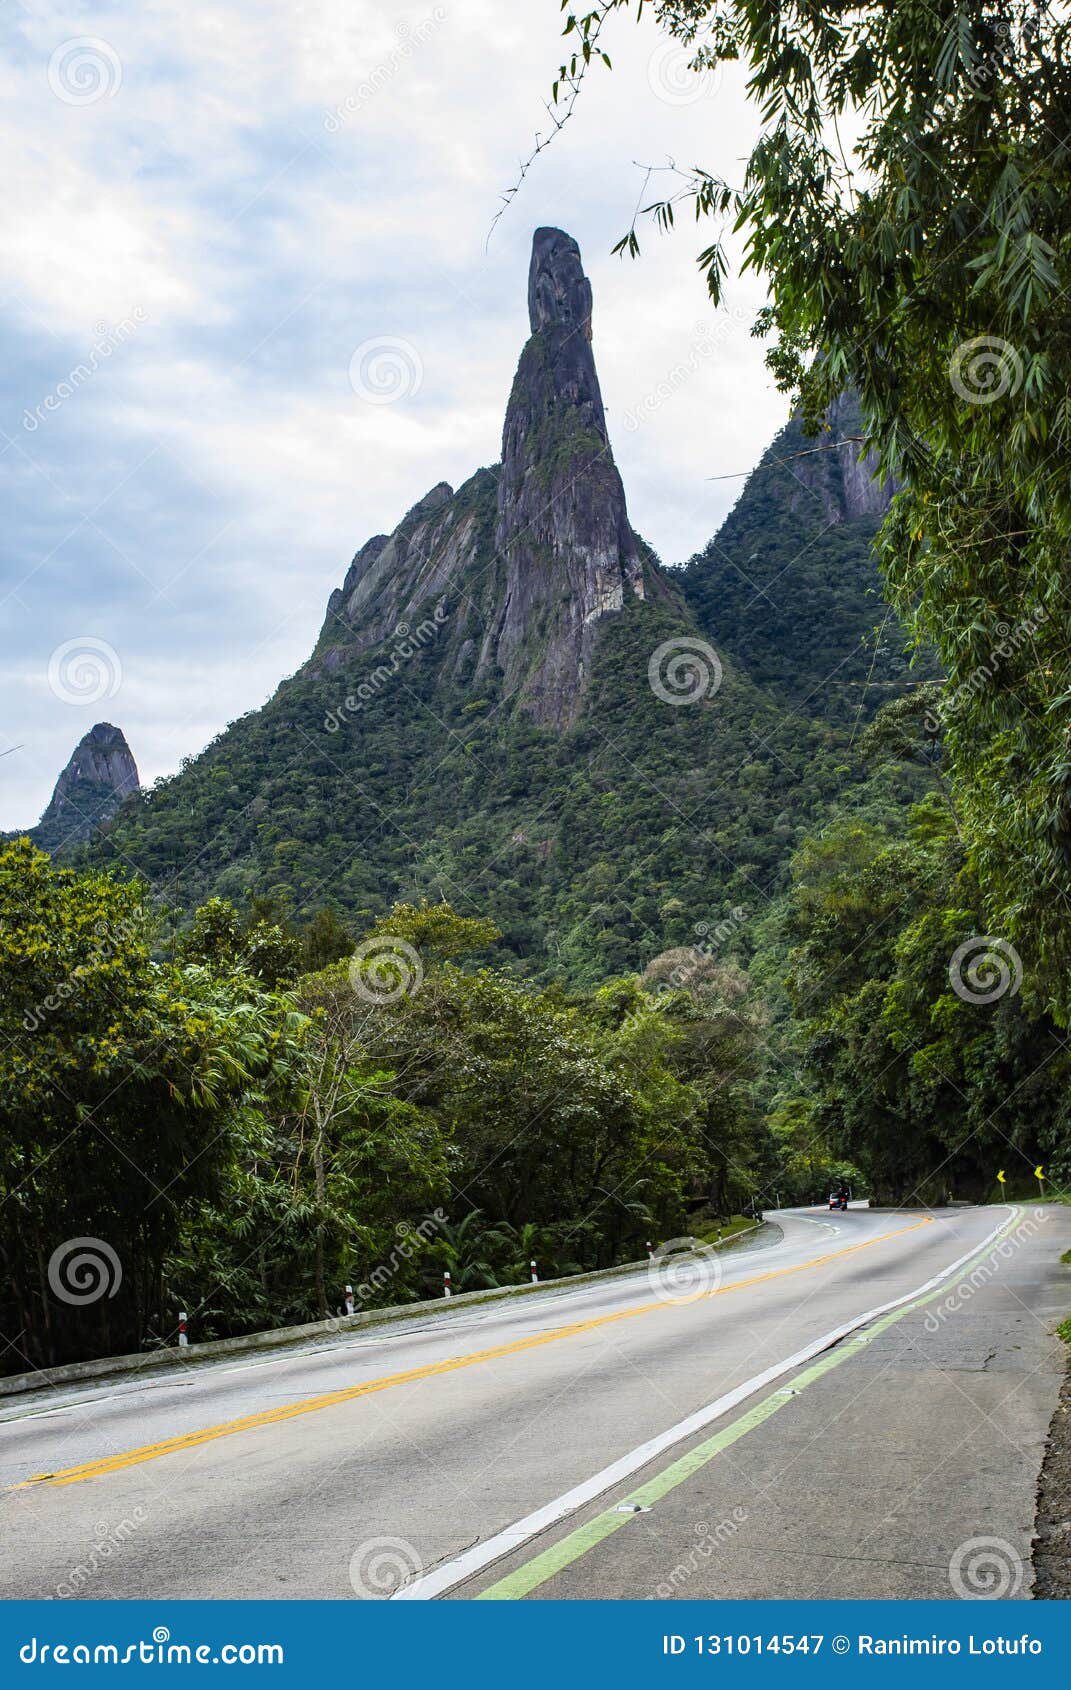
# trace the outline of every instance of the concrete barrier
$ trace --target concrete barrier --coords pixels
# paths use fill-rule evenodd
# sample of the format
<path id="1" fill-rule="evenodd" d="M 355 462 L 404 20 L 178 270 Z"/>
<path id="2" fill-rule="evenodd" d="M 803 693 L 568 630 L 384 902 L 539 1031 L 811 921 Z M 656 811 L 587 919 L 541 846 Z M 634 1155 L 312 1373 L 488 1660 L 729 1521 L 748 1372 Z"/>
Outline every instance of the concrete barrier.
<path id="1" fill-rule="evenodd" d="M 201 1343 L 187 1343 L 181 1348 L 162 1348 L 130 1355 L 100 1358 L 0 1378 L 0 1399 L 57 1386 L 179 1367 L 189 1370 L 192 1363 L 244 1352 L 283 1348 L 320 1337 L 329 1337 L 431 1313 L 449 1317 L 467 1306 L 604 1280 L 648 1269 L 647 1258 L 611 1268 L 555 1279 L 453 1294 L 448 1300 L 442 1298 L 377 1308 L 297 1326 Z M 727 1248 L 769 1223 L 758 1222 L 709 1248 Z"/>

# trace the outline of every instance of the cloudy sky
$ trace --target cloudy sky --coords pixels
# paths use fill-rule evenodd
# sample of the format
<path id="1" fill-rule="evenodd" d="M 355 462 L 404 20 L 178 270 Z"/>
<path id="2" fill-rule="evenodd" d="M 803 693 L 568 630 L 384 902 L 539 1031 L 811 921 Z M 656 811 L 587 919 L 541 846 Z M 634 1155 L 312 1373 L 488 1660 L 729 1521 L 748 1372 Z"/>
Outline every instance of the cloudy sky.
<path id="1" fill-rule="evenodd" d="M 51 6 L 44 0 L 7 0 L 0 11 L 6 206 L 0 237 L 0 319 L 5 377 L 0 463 L 6 518 L 1 546 L 0 752 L 0 829 L 32 824 L 78 738 L 101 718 L 124 728 L 146 782 L 173 770 L 237 715 L 260 704 L 310 652 L 329 592 L 367 536 L 390 528 L 436 480 L 458 481 L 498 456 L 503 409 L 526 328 L 525 283 L 532 228 L 554 222 L 578 237 L 596 293 L 596 355 L 634 523 L 667 563 L 683 561 L 712 535 L 742 484 L 713 478 L 748 469 L 785 417 L 748 326 L 761 294 L 753 278 L 733 282 L 725 311 L 713 312 L 693 260 L 711 232 L 686 220 L 669 240 L 649 233 L 639 265 L 610 256 L 643 187 L 645 166 L 700 162 L 737 180 L 756 125 L 733 71 L 698 85 L 652 27 L 621 19 L 610 40 L 615 70 L 592 75 L 576 117 L 541 158 L 488 241 L 492 218 L 545 116 L 543 101 L 560 58 L 558 0 L 209 0 L 195 7 L 157 0 Z"/>

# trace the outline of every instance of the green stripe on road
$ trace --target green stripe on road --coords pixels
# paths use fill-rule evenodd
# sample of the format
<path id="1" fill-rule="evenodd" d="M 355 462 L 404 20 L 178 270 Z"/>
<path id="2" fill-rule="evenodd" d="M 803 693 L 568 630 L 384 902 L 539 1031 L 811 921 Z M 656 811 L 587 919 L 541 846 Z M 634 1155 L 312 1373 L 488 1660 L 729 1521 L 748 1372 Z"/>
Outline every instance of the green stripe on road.
<path id="1" fill-rule="evenodd" d="M 633 1503 L 649 1508 L 695 1474 L 719 1454 L 784 1408 L 798 1393 L 859 1352 L 866 1344 L 916 1309 L 948 1293 L 945 1284 L 898 1309 L 890 1312 L 865 1329 L 867 1335 L 848 1338 L 797 1376 L 790 1386 L 782 1386 L 745 1414 L 692 1449 L 618 1504 L 610 1507 L 508 1575 L 477 1594 L 474 1600 L 514 1600 L 524 1597 L 582 1557 L 638 1515 L 620 1511 Z M 970 1273 L 980 1260 L 997 1248 L 1009 1231 L 1021 1221 L 1023 1210 L 1016 1209 L 1003 1229 L 959 1270 L 958 1279 Z"/>

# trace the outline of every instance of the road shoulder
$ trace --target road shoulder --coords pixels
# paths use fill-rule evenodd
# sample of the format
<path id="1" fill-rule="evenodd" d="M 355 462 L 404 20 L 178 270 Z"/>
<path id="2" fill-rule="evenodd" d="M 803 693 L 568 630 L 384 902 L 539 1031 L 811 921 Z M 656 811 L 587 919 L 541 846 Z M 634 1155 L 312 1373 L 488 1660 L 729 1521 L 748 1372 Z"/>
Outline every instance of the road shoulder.
<path id="1" fill-rule="evenodd" d="M 1070 1354 L 1060 1396 L 1051 1421 L 1042 1469 L 1039 1479 L 1033 1560 L 1035 1597 L 1045 1600 L 1071 1600 L 1071 1358 Z"/>
<path id="2" fill-rule="evenodd" d="M 621 1510 L 624 1523 L 527 1592 L 530 1599 L 626 1598 L 809 1599 L 824 1597 L 944 1598 L 962 1595 L 1030 1596 L 1035 1491 L 1050 1422 L 1064 1376 L 1064 1349 L 1054 1330 L 1066 1306 L 1060 1252 L 1071 1238 L 1071 1213 L 1054 1207 L 1007 1253 L 896 1322 L 811 1383 L 643 1512 L 625 1513 L 637 1484 L 601 1499 L 600 1508 Z M 510 1576 L 527 1558 L 518 1556 L 454 1592 L 459 1596 L 511 1593 Z"/>

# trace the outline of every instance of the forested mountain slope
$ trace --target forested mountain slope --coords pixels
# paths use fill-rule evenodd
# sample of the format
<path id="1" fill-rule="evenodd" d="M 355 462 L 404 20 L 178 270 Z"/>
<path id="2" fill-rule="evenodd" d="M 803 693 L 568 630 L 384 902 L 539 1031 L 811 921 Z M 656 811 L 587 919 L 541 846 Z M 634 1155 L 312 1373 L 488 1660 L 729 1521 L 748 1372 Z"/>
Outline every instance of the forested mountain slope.
<path id="1" fill-rule="evenodd" d="M 719 532 L 676 576 L 699 625 L 761 685 L 796 710 L 852 727 L 868 719 L 909 682 L 909 663 L 902 626 L 884 602 L 872 542 L 896 488 L 873 479 L 869 462 L 860 458 L 861 417 L 855 396 L 846 393 L 831 410 L 826 434 L 808 437 L 798 416 L 791 419 L 767 450 Z M 910 679 L 935 673 L 932 663 L 913 669 Z"/>
<path id="2" fill-rule="evenodd" d="M 187 909 L 214 893 L 242 901 L 250 894 L 283 900 L 299 921 L 326 904 L 359 927 L 401 898 L 448 898 L 458 909 L 491 913 L 525 971 L 591 981 L 634 966 L 743 910 L 759 913 L 784 879 L 792 846 L 851 783 L 844 708 L 804 683 L 829 638 L 829 616 L 815 633 L 797 606 L 844 594 L 837 638 L 856 645 L 878 613 L 866 544 L 880 502 L 861 469 L 855 479 L 858 510 L 818 538 L 789 577 L 796 607 L 783 597 L 779 623 L 750 608 L 697 560 L 682 574 L 664 569 L 632 528 L 607 433 L 591 345 L 591 293 L 575 242 L 558 230 L 536 231 L 529 284 L 531 329 L 506 411 L 502 465 L 479 471 L 457 491 L 439 483 L 386 535 L 363 545 L 331 601 L 315 653 L 263 708 L 237 721 L 176 777 L 129 801 L 97 850 L 144 874 L 158 895 Z M 770 577 L 797 517 L 756 478 L 717 543 L 766 549 Z M 809 501 L 849 485 L 847 460 L 814 472 Z"/>

